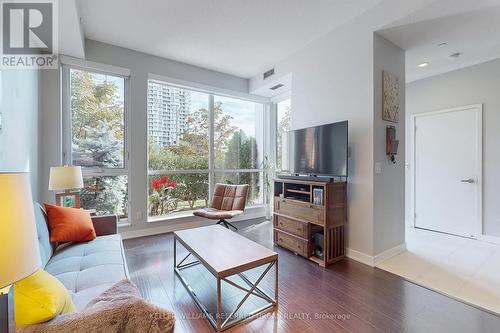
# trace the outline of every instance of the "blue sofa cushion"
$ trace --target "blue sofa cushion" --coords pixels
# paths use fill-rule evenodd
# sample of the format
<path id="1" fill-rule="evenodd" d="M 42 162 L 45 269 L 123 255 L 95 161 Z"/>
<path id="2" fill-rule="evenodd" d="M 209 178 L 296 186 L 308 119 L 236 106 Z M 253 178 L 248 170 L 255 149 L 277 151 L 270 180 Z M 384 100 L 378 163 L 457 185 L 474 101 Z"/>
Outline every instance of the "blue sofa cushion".
<path id="1" fill-rule="evenodd" d="M 121 236 L 117 234 L 112 235 L 100 236 L 92 241 L 84 243 L 69 243 L 59 246 L 54 254 L 45 267 L 46 271 L 56 277 L 69 291 L 75 305 L 78 310 L 83 310 L 91 300 L 99 295 L 104 291 L 123 279 L 128 277 L 128 273 Z"/>

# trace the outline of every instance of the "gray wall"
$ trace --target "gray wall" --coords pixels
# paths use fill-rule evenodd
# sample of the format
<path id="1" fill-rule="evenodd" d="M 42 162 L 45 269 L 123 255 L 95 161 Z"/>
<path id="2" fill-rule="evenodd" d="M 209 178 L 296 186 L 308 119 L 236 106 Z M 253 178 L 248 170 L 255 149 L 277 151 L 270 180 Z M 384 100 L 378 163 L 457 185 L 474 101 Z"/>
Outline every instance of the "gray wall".
<path id="1" fill-rule="evenodd" d="M 39 200 L 43 202 L 55 202 L 54 192 L 48 191 L 49 179 L 49 167 L 62 165 L 62 121 L 60 105 L 61 96 L 60 95 L 60 70 L 42 70 L 40 73 L 40 85 L 39 89 L 40 95 L 39 101 L 40 105 L 39 128 L 40 155 L 39 158 Z"/>
<path id="2" fill-rule="evenodd" d="M 147 82 L 149 73 L 209 86 L 241 93 L 248 93 L 248 80 L 170 60 L 153 56 L 127 49 L 90 40 L 86 40 L 86 60 L 94 62 L 126 68 L 130 70 L 130 100 L 131 104 L 130 121 L 130 172 L 129 183 L 131 212 L 129 220 L 133 225 L 121 229 L 122 232 L 151 228 L 157 228 L 170 225 L 174 222 L 146 223 L 147 213 Z M 60 165 L 62 156 L 60 98 L 60 74 L 58 70 L 42 74 L 44 84 L 41 87 L 41 111 L 43 115 L 41 125 L 41 141 L 45 147 L 51 147 L 43 150 L 45 154 L 41 161 L 40 171 L 44 184 L 41 190 L 43 199 L 53 201 L 53 194 L 46 190 L 49 166 Z"/>
<path id="3" fill-rule="evenodd" d="M 406 105 L 408 118 L 413 114 L 455 107 L 483 103 L 483 234 L 500 237 L 500 190 L 500 151 L 499 147 L 500 139 L 500 59 L 495 60 L 410 83 L 406 86 L 407 96 Z M 409 184 L 409 178 L 407 174 L 407 184 Z M 411 204 L 407 201 L 407 208 Z"/>
<path id="4" fill-rule="evenodd" d="M 11 70 L 0 71 L 0 111 L 2 114 L 2 128 L 0 131 L 0 172 L 30 172 L 31 178 L 33 198 L 37 200 L 38 188 L 38 76 L 38 71 L 34 70 Z"/>
<path id="5" fill-rule="evenodd" d="M 374 251 L 375 255 L 404 243 L 405 235 L 405 132 L 405 51 L 377 34 L 374 34 L 374 111 L 373 115 L 374 163 L 381 163 L 381 173 L 374 173 Z M 399 104 L 399 123 L 393 123 L 382 120 L 382 98 L 383 86 L 382 73 L 384 69 L 398 77 L 400 83 Z M 395 126 L 397 138 L 400 142 L 398 153 L 396 157 L 396 164 L 392 163 L 386 155 L 386 125 Z"/>

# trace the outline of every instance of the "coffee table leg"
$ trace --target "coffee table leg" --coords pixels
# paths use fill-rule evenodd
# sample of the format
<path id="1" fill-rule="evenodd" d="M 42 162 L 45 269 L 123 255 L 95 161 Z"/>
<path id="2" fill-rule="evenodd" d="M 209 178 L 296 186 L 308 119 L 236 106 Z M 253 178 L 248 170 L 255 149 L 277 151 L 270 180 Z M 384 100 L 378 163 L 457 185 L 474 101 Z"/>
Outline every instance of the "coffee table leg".
<path id="1" fill-rule="evenodd" d="M 174 238 L 174 245 L 173 249 L 174 265 L 174 272 L 177 267 L 176 260 L 176 242 L 177 244 L 176 240 L 177 242 L 175 235 Z"/>
<path id="2" fill-rule="evenodd" d="M 219 278 L 217 278 L 217 311 L 216 315 L 217 327 L 217 331 L 219 332 L 221 331 L 222 321 L 222 309 L 221 290 L 221 279 Z"/>

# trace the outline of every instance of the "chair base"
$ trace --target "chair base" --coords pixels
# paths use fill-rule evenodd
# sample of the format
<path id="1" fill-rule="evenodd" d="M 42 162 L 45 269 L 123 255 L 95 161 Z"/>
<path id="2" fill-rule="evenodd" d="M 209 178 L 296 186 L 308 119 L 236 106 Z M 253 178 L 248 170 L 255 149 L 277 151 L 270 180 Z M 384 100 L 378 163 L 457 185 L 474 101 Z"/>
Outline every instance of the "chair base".
<path id="1" fill-rule="evenodd" d="M 225 225 L 223 226 L 227 228 L 228 229 L 230 229 L 230 227 L 234 229 L 234 231 L 236 231 L 239 229 L 231 223 L 223 219 L 220 220 L 215 224 L 221 225 Z"/>

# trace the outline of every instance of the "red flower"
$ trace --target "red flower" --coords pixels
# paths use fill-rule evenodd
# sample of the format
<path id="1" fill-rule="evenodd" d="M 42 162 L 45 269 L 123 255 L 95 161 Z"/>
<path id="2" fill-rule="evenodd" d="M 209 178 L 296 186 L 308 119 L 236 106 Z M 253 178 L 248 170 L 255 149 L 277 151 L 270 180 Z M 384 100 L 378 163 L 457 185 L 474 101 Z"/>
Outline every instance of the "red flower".
<path id="1" fill-rule="evenodd" d="M 163 177 L 159 179 L 159 183 L 162 184 L 168 184 L 169 180 L 169 177 L 167 176 L 163 176 Z"/>
<path id="2" fill-rule="evenodd" d="M 169 181 L 168 186 L 174 188 L 175 189 L 177 184 L 176 183 L 175 181 Z"/>
<path id="3" fill-rule="evenodd" d="M 156 190 L 158 190 L 160 188 L 161 184 L 159 180 L 157 179 L 153 179 L 151 182 L 151 187 Z"/>

